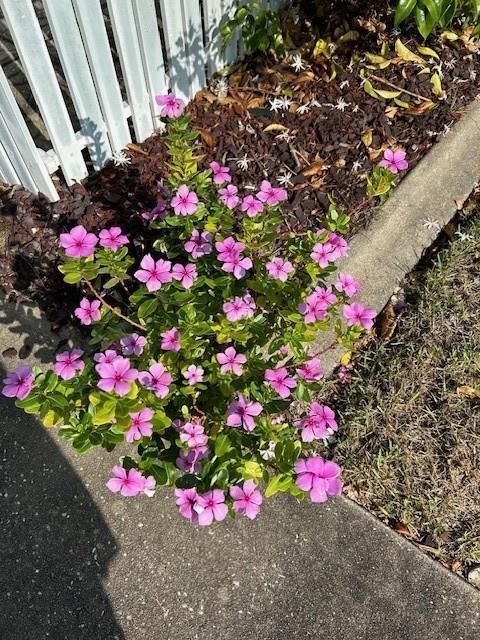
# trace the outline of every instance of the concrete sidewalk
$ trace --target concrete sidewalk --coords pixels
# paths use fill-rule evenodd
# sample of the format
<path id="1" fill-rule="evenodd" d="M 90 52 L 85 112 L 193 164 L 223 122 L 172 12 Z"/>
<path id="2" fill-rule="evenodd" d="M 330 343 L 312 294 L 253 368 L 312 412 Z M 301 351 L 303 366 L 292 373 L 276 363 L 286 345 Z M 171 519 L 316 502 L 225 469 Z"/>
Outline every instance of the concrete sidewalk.
<path id="1" fill-rule="evenodd" d="M 155 498 L 126 499 L 112 495 L 104 487 L 113 461 L 110 455 L 95 451 L 77 457 L 65 442 L 60 443 L 37 422 L 1 398 L 1 547 L 0 582 L 2 601 L 0 609 L 0 637 L 5 640 L 111 640 L 123 638 L 130 640 L 292 640 L 323 637 L 338 640 L 472 640 L 480 638 L 480 594 L 353 504 L 340 498 L 322 507 L 283 496 L 268 500 L 257 522 L 240 519 L 206 529 L 195 528 L 178 516 L 170 490 L 160 490 Z"/>

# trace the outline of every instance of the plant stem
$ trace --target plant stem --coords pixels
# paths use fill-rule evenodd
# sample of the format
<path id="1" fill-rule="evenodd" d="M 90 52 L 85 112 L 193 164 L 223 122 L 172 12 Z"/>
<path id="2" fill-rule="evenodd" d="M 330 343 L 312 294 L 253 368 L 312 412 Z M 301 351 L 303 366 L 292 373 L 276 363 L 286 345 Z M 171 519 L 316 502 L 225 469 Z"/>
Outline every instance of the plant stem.
<path id="1" fill-rule="evenodd" d="M 394 89 L 402 92 L 411 96 L 422 100 L 423 101 L 431 102 L 431 100 L 419 94 L 415 93 L 403 88 L 396 85 L 378 76 L 371 74 L 370 77 L 377 81 L 382 83 Z"/>
<path id="2" fill-rule="evenodd" d="M 82 280 L 94 296 L 115 315 L 123 320 L 129 324 L 145 332 L 145 327 L 131 320 L 105 301 L 102 297 L 96 290 L 93 286 L 90 281 L 84 279 Z"/>

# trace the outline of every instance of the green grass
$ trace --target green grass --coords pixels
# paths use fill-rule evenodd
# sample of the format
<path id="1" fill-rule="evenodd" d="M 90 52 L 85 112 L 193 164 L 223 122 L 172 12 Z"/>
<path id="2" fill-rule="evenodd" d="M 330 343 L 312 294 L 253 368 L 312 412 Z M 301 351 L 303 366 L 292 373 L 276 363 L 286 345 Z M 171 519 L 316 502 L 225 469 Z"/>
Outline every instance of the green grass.
<path id="1" fill-rule="evenodd" d="M 480 561 L 480 400 L 457 393 L 457 388 L 465 385 L 480 389 L 480 222 L 478 214 L 463 230 L 470 239 L 456 237 L 450 246 L 439 253 L 428 270 L 419 272 L 410 284 L 406 284 L 407 308 L 400 317 L 396 331 L 387 343 L 377 342 L 358 356 L 351 384 L 326 388 L 326 398 L 339 414 L 341 429 L 333 456 L 344 468 L 347 494 L 390 524 L 401 523 L 418 539 L 429 533 L 438 545 L 442 559 L 468 564 Z"/>

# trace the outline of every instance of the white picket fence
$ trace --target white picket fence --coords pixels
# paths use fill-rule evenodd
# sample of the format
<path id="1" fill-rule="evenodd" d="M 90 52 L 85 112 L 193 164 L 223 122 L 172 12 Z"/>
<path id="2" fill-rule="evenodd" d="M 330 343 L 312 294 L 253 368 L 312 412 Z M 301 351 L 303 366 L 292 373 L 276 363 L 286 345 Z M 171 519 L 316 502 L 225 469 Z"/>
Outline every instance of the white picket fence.
<path id="1" fill-rule="evenodd" d="M 105 0 L 41 0 L 71 99 L 81 130 L 75 131 L 57 77 L 32 0 L 0 0 L 0 5 L 25 74 L 47 131 L 52 147 L 48 152 L 36 147 L 3 69 L 0 65 L 0 180 L 9 184 L 21 184 L 33 192 L 41 192 L 54 202 L 59 197 L 50 176 L 60 167 L 67 184 L 82 180 L 88 173 L 83 151 L 87 149 L 93 168 L 99 169 L 118 151 L 132 141 L 130 119 L 133 126 L 134 141 L 143 141 L 159 126 L 159 109 L 154 96 L 171 90 L 187 100 L 206 84 L 211 76 L 227 64 L 234 62 L 238 54 L 238 43 L 234 40 L 223 53 L 218 29 L 245 0 Z M 110 22 L 121 70 L 115 66 L 105 20 Z M 277 9 L 282 0 L 263 0 L 265 4 Z"/>

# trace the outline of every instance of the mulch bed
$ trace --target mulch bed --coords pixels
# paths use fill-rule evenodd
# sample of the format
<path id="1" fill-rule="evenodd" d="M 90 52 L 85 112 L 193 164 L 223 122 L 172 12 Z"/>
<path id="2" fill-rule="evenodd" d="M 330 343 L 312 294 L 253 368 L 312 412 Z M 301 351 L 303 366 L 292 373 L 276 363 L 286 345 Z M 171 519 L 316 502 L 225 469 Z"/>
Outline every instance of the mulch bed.
<path id="1" fill-rule="evenodd" d="M 356 29 L 357 37 L 335 51 L 336 79 L 330 80 L 333 62 L 322 56 L 312 57 L 308 43 L 300 42 L 305 69 L 295 72 L 289 62 L 280 63 L 268 56 L 250 59 L 230 70 L 227 95 L 208 89 L 201 91 L 188 107 L 193 126 L 201 132 L 200 152 L 206 164 L 215 158 L 230 167 L 234 183 L 246 189 L 267 178 L 274 182 L 280 176 L 290 173 L 288 188 L 290 197 L 284 208 L 286 221 L 291 228 L 299 230 L 320 226 L 331 197 L 352 216 L 352 233 L 368 224 L 375 203 L 366 197 L 366 174 L 378 163 L 383 149 L 392 146 L 407 150 L 410 167 L 414 167 L 434 143 L 439 140 L 479 92 L 476 75 L 480 73 L 480 58 L 473 43 L 466 38 L 455 42 L 435 40 L 428 45 L 437 51 L 442 61 L 440 72 L 446 96 L 443 100 L 432 93 L 431 75 L 438 60 L 422 55 L 431 71 L 420 76 L 418 63 L 401 60 L 395 53 L 396 34 L 391 31 L 391 18 L 371 13 L 365 18 L 354 18 L 342 29 Z M 116 167 L 110 162 L 104 169 L 71 188 L 60 186 L 60 201 L 53 204 L 22 189 L 5 189 L 0 195 L 2 206 L 0 237 L 0 285 L 8 294 L 36 300 L 56 328 L 67 322 L 80 292 L 64 284 L 56 266 L 57 236 L 78 222 L 95 231 L 115 223 L 136 240 L 139 253 L 149 246 L 152 235 L 140 214 L 153 208 L 157 198 L 156 182 L 164 173 L 165 150 L 161 135 L 156 135 L 129 149 L 130 165 Z M 400 107 L 391 99 L 378 99 L 366 94 L 360 72 L 371 62 L 362 56 L 366 52 L 379 55 L 381 42 L 387 43 L 392 63 L 386 68 L 366 71 L 382 77 L 387 84 L 374 83 L 377 88 L 391 90 L 393 85 L 407 91 L 399 96 L 410 108 Z M 424 44 L 412 29 L 408 29 L 399 36 L 412 52 Z M 292 101 L 288 110 L 271 111 L 269 101 L 280 95 L 290 96 Z M 324 37 L 311 15 L 308 30 Z M 303 114 L 300 106 L 313 101 L 315 105 Z M 237 163 L 246 158 L 247 171 Z M 299 34 L 306 31 L 295 23 Z"/>

